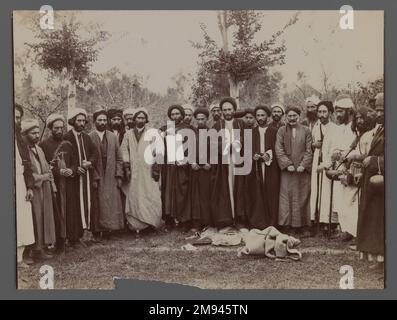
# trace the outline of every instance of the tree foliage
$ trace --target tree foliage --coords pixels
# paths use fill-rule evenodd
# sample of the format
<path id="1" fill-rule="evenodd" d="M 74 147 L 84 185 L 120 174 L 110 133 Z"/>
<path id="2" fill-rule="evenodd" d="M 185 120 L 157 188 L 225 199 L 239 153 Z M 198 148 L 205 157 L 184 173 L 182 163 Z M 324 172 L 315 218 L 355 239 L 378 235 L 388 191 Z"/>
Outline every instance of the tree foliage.
<path id="1" fill-rule="evenodd" d="M 26 43 L 31 48 L 36 55 L 36 63 L 45 70 L 49 70 L 61 73 L 66 71 L 71 73 L 75 80 L 82 82 L 87 75 L 93 62 L 97 60 L 99 50 L 98 45 L 109 37 L 108 33 L 100 30 L 96 27 L 92 27 L 89 38 L 85 39 L 81 37 L 80 32 L 82 27 L 81 23 L 72 19 L 69 21 L 63 21 L 60 29 L 47 30 L 38 29 L 40 30 L 36 35 L 38 43 Z"/>

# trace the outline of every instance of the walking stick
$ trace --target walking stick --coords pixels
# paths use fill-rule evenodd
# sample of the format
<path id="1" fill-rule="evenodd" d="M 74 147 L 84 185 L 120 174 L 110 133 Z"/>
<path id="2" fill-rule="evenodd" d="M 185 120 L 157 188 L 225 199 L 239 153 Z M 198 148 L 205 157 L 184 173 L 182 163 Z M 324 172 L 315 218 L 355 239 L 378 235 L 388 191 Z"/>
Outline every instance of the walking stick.
<path id="1" fill-rule="evenodd" d="M 331 179 L 330 197 L 330 201 L 329 216 L 328 236 L 328 239 L 332 238 L 331 237 L 331 229 L 332 221 L 333 203 L 333 195 L 334 183 L 334 179 Z M 332 167 L 333 170 L 335 166 L 335 162 L 333 162 Z"/>

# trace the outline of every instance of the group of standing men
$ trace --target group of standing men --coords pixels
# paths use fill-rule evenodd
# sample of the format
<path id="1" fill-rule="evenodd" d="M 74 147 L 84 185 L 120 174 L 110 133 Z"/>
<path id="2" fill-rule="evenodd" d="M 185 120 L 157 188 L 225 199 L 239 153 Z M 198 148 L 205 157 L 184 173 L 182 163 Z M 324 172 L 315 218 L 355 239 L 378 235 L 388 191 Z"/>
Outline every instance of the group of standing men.
<path id="1" fill-rule="evenodd" d="M 172 105 L 168 110 L 168 118 L 173 127 L 165 126 L 158 130 L 166 148 L 170 138 L 187 129 L 192 131 L 194 136 L 184 137 L 184 144 L 196 138 L 197 155 L 193 161 L 167 161 L 167 151 L 163 163 L 147 162 L 147 151 L 154 146 L 144 137 L 148 130 L 149 115 L 146 108 L 98 110 L 93 115 L 95 129 L 88 134 L 84 132 L 88 119 L 85 109 L 75 108 L 69 115 L 68 123 L 59 113 L 48 116 L 46 126 L 51 132 L 50 137 L 39 143 L 40 133 L 38 121 L 30 119 L 21 121 L 23 110 L 18 104 L 15 109 L 16 137 L 16 162 L 18 261 L 32 257 L 48 258 L 47 246 L 55 243 L 58 250 L 64 251 L 66 238 L 71 246 L 80 246 L 88 238 L 108 235 L 113 231 L 124 229 L 125 224 L 132 230 L 147 230 L 160 227 L 164 219 L 167 228 L 181 226 L 194 231 L 211 225 L 225 232 L 232 227 L 262 229 L 273 225 L 288 233 L 293 232 L 310 237 L 315 226 L 328 228 L 328 233 L 338 223 L 347 238 L 356 238 L 357 249 L 370 260 L 383 264 L 384 246 L 384 108 L 383 94 L 378 94 L 374 107 L 355 108 L 349 96 L 340 96 L 334 101 L 320 101 L 314 95 L 306 100 L 306 119 L 300 120 L 301 108 L 294 106 L 285 108 L 280 102 L 270 107 L 263 105 L 238 111 L 236 101 L 229 97 L 207 107 L 194 108 L 189 105 Z M 202 132 L 227 132 L 231 139 L 227 149 L 218 141 L 215 145 L 218 160 L 215 164 L 210 158 L 215 143 L 207 140 L 206 153 L 199 142 Z M 242 163 L 235 162 L 235 150 L 239 155 L 250 154 L 251 169 L 245 174 L 236 174 Z M 29 246 L 28 254 L 22 255 L 24 246 Z M 64 133 L 67 122 L 71 127 L 68 133 Z M 245 141 L 247 130 L 251 139 Z M 157 151 L 153 148 L 153 160 Z"/>

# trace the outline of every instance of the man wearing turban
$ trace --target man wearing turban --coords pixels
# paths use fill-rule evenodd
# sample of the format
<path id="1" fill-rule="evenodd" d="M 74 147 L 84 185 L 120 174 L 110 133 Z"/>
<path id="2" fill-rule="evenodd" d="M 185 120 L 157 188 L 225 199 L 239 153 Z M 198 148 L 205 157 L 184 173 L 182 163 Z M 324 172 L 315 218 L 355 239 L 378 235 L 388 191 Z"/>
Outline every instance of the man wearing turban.
<path id="1" fill-rule="evenodd" d="M 384 114 L 384 94 L 381 93 L 376 96 L 375 107 L 377 114 L 377 123 L 374 129 L 364 134 L 372 138 L 370 144 L 369 149 L 363 163 L 364 168 L 361 186 L 361 192 L 357 232 L 357 249 L 360 253 L 361 258 L 365 258 L 374 263 L 370 268 L 378 268 L 384 272 L 385 236 L 384 232 L 385 228 L 385 209 L 384 178 L 380 177 L 385 175 L 384 157 L 385 147 Z"/>
<path id="2" fill-rule="evenodd" d="M 221 119 L 222 116 L 220 107 L 218 102 L 214 102 L 209 106 L 209 110 L 211 114 L 211 118 L 207 121 L 207 124 L 208 128 L 212 128 L 217 121 Z"/>
<path id="3" fill-rule="evenodd" d="M 47 251 L 48 246 L 55 244 L 56 239 L 52 195 L 56 190 L 53 181 L 53 176 L 50 167 L 47 162 L 43 151 L 38 145 L 40 134 L 39 124 L 37 120 L 33 119 L 28 119 L 21 122 L 21 132 L 29 148 L 29 155 L 32 166 L 34 182 L 32 206 L 33 217 L 35 238 L 35 244 L 32 249 L 32 257 L 38 259 L 48 259 L 52 257 Z"/>
<path id="4" fill-rule="evenodd" d="M 199 227 L 201 226 L 205 227 L 214 226 L 214 220 L 211 211 L 211 203 L 210 201 L 212 192 L 211 181 L 210 147 L 208 140 L 202 140 L 200 145 L 200 136 L 204 138 L 208 131 L 207 123 L 209 116 L 209 110 L 205 107 L 200 107 L 195 110 L 193 114 L 197 124 L 197 127 L 195 131 L 196 141 L 196 160 L 191 164 L 192 170 L 191 174 L 192 194 L 192 213 L 193 227 Z"/>
<path id="5" fill-rule="evenodd" d="M 15 188 L 16 218 L 16 222 L 17 258 L 18 264 L 24 264 L 26 265 L 34 263 L 31 257 L 25 252 L 25 248 L 35 242 L 34 232 L 31 203 L 33 196 L 34 181 L 28 146 L 22 137 L 21 132 L 21 123 L 23 115 L 23 109 L 21 105 L 15 103 Z"/>
<path id="6" fill-rule="evenodd" d="M 60 253 L 65 253 L 66 227 L 66 181 L 73 173 L 72 168 L 72 146 L 70 142 L 64 139 L 64 132 L 66 123 L 64 117 L 60 114 L 53 114 L 49 115 L 46 121 L 46 126 L 51 132 L 50 136 L 39 144 L 45 155 L 47 161 L 51 166 L 57 191 L 56 196 L 53 202 L 56 232 L 56 251 Z"/>
<path id="7" fill-rule="evenodd" d="M 301 112 L 298 107 L 293 106 L 287 108 L 286 112 L 287 124 L 278 130 L 276 140 L 275 151 L 278 163 L 281 170 L 281 175 L 279 201 L 279 212 L 278 223 L 287 233 L 289 228 L 293 228 L 304 236 L 309 236 L 310 234 L 308 229 L 311 225 L 310 218 L 310 188 L 312 157 L 312 138 L 310 129 L 299 122 L 299 117 Z"/>
<path id="8" fill-rule="evenodd" d="M 252 170 L 250 174 L 245 177 L 245 186 L 240 197 L 244 197 L 247 217 L 248 227 L 262 230 L 270 226 L 276 226 L 278 222 L 279 192 L 280 186 L 280 170 L 276 159 L 275 150 L 276 135 L 278 130 L 276 128 L 269 125 L 268 120 L 271 115 L 271 111 L 269 107 L 265 105 L 259 105 L 254 110 L 255 119 L 258 124 L 252 131 Z"/>
<path id="9" fill-rule="evenodd" d="M 122 155 L 117 136 L 107 129 L 108 121 L 107 116 L 108 112 L 102 108 L 93 112 L 93 118 L 95 129 L 89 133 L 91 139 L 98 155 L 97 160 L 94 165 L 95 174 L 92 184 L 92 197 L 91 228 L 95 237 L 108 238 L 112 232 L 120 230 L 124 228 L 124 217 L 120 193 L 122 184 L 123 172 Z"/>
<path id="10" fill-rule="evenodd" d="M 226 150 L 227 154 L 225 155 L 230 160 L 229 163 L 223 163 L 223 148 L 220 142 L 218 146 L 218 164 L 213 165 L 213 190 L 217 190 L 212 195 L 211 200 L 214 217 L 215 222 L 218 228 L 230 227 L 234 224 L 240 224 L 240 217 L 237 216 L 235 209 L 236 191 L 237 181 L 242 177 L 235 174 L 235 165 L 233 159 L 233 152 L 240 152 L 242 148 L 241 142 L 245 125 L 241 119 L 234 118 L 234 114 L 237 109 L 237 102 L 231 97 L 226 97 L 219 103 L 223 117 L 212 128 L 219 132 L 223 132 L 228 138 Z"/>
<path id="11" fill-rule="evenodd" d="M 133 118 L 134 118 L 135 110 L 134 108 L 128 108 L 124 110 L 123 113 L 125 124 L 125 130 L 129 130 L 133 128 L 134 128 L 135 124 Z"/>
<path id="12" fill-rule="evenodd" d="M 185 111 L 181 105 L 173 105 L 168 108 L 167 113 L 171 126 L 163 126 L 160 130 L 164 138 L 166 150 L 165 157 L 165 162 L 161 170 L 161 193 L 163 217 L 168 227 L 177 226 L 182 226 L 188 230 L 191 219 L 191 195 L 190 180 L 191 170 L 189 163 L 184 163 L 182 158 L 186 157 L 186 153 L 180 154 L 181 148 L 176 147 L 176 141 L 178 137 L 182 136 L 182 144 L 186 143 L 188 137 L 183 137 L 180 132 L 184 129 L 192 129 L 183 122 L 185 115 Z"/>
<path id="13" fill-rule="evenodd" d="M 322 150 L 323 150 L 323 163 L 318 167 L 318 171 L 339 167 L 338 170 L 342 171 L 346 171 L 346 167 L 344 161 L 347 154 L 351 152 L 354 148 L 353 144 L 356 138 L 356 134 L 352 129 L 351 117 L 353 113 L 354 103 L 348 95 L 340 95 L 335 99 L 334 106 L 336 122 L 336 126 L 331 130 L 327 134 L 324 138 Z M 324 209 L 323 218 L 323 222 L 329 223 L 329 216 L 331 211 L 331 218 L 332 228 L 336 228 L 339 215 L 348 215 L 355 210 L 354 206 L 348 204 L 354 196 L 355 190 L 349 186 L 342 184 L 341 181 L 334 181 L 333 189 L 328 195 L 324 195 L 321 201 L 328 206 Z M 332 199 L 331 204 L 331 192 L 333 192 Z M 325 228 L 327 230 L 328 224 Z"/>
<path id="14" fill-rule="evenodd" d="M 272 121 L 269 126 L 274 128 L 277 130 L 282 126 L 284 125 L 282 118 L 283 117 L 285 113 L 285 109 L 283 105 L 279 102 L 271 105 L 270 110 L 271 108 L 271 117 Z"/>
<path id="15" fill-rule="evenodd" d="M 308 126 L 311 131 L 312 131 L 314 126 L 317 122 L 318 118 L 317 117 L 317 108 L 318 104 L 320 101 L 318 97 L 314 95 L 312 95 L 312 96 L 305 99 L 306 111 L 306 119 L 302 120 L 302 124 Z"/>
<path id="16" fill-rule="evenodd" d="M 332 101 L 320 101 L 317 106 L 317 120 L 312 129 L 312 139 L 313 161 L 311 175 L 311 195 L 310 200 L 311 216 L 311 220 L 315 222 L 315 226 L 317 229 L 319 223 L 323 223 L 327 224 L 328 220 L 330 200 L 331 181 L 322 171 L 317 169 L 323 165 L 323 154 L 329 151 L 324 148 L 323 143 L 326 136 L 336 128 L 336 124 L 330 120 L 334 110 Z"/>
<path id="17" fill-rule="evenodd" d="M 153 140 L 149 138 L 150 131 L 155 130 L 148 127 L 149 115 L 146 108 L 141 107 L 136 109 L 134 116 L 135 127 L 127 131 L 124 137 L 121 147 L 123 161 L 127 171 L 127 182 L 123 189 L 126 199 L 125 212 L 128 228 L 139 233 L 144 230 L 146 232 L 160 227 L 162 215 L 161 208 L 161 197 L 159 185 L 159 175 L 154 173 L 156 167 L 151 158 L 152 153 L 148 152 L 152 147 Z"/>
<path id="18" fill-rule="evenodd" d="M 192 124 L 191 124 L 193 119 L 194 107 L 189 104 L 185 104 L 181 107 L 183 107 L 185 115 L 183 121 L 192 128 L 193 128 Z"/>
<path id="19" fill-rule="evenodd" d="M 72 146 L 71 160 L 72 164 L 72 175 L 66 178 L 67 180 L 66 186 L 67 204 L 66 224 L 67 236 L 71 246 L 78 246 L 85 234 L 85 238 L 90 237 L 88 232 L 91 228 L 91 204 L 92 198 L 91 185 L 95 177 L 95 172 L 94 167 L 96 163 L 98 155 L 96 151 L 96 148 L 88 134 L 84 132 L 85 127 L 88 120 L 86 110 L 79 108 L 73 108 L 69 115 L 68 124 L 73 127 L 65 134 L 64 139 L 70 142 Z"/>
<path id="20" fill-rule="evenodd" d="M 123 120 L 123 111 L 119 109 L 109 109 L 107 112 L 109 130 L 115 134 L 118 139 L 120 146 L 122 142 L 124 134 L 125 134 L 125 128 Z"/>

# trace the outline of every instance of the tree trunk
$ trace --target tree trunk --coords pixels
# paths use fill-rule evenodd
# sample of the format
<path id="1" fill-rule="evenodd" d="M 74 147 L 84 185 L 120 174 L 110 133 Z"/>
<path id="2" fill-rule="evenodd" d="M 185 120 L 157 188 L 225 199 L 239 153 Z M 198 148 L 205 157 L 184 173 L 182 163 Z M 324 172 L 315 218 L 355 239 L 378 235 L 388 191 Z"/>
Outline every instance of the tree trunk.
<path id="1" fill-rule="evenodd" d="M 239 95 L 241 84 L 241 83 L 235 81 L 229 77 L 230 96 L 236 100 L 237 108 L 238 110 L 239 108 Z"/>
<path id="2" fill-rule="evenodd" d="M 70 113 L 70 111 L 76 108 L 76 85 L 72 70 L 71 72 L 70 70 L 68 73 L 68 85 L 67 104 L 67 119 L 69 119 Z M 68 130 L 72 128 L 68 125 Z"/>

